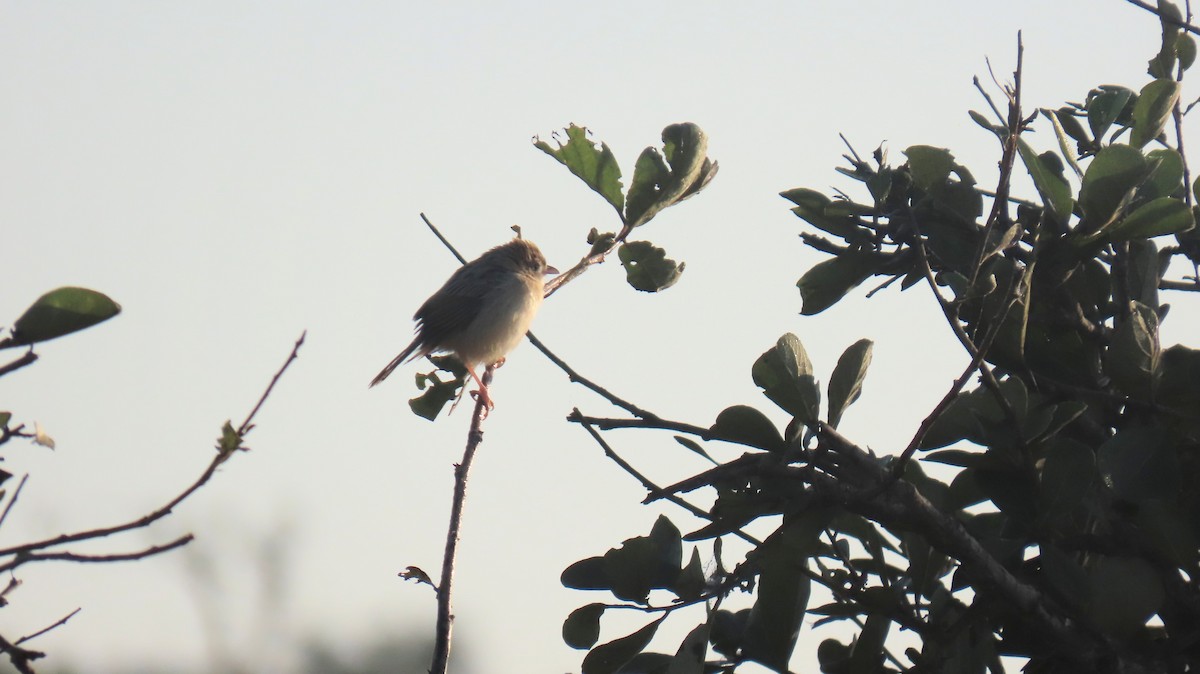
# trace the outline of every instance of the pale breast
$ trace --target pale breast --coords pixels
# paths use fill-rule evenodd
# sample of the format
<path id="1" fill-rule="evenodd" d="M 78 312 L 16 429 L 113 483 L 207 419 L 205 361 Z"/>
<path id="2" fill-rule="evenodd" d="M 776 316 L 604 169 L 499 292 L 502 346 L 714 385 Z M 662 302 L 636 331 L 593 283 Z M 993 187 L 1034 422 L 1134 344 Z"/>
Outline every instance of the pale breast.
<path id="1" fill-rule="evenodd" d="M 543 291 L 542 279 L 524 275 L 512 275 L 491 290 L 482 303 L 481 311 L 471 323 L 469 328 L 442 345 L 454 351 L 460 359 L 471 365 L 480 364 L 489 365 L 500 360 L 518 345 L 528 330 L 542 301 Z"/>

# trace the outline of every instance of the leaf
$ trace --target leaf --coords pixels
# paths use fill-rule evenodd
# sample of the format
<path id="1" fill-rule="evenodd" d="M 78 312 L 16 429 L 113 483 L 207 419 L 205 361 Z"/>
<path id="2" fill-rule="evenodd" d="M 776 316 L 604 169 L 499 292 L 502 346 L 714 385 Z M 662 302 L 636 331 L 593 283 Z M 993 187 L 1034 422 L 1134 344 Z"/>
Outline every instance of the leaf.
<path id="1" fill-rule="evenodd" d="M 875 674 L 880 671 L 880 667 L 883 661 L 883 648 L 892 622 L 884 613 L 870 613 L 867 618 L 862 630 L 851 649 L 848 674 Z"/>
<path id="2" fill-rule="evenodd" d="M 904 150 L 913 179 L 913 183 L 918 187 L 927 191 L 946 182 L 955 164 L 953 156 L 949 150 L 925 145 L 915 145 Z"/>
<path id="3" fill-rule="evenodd" d="M 797 282 L 803 301 L 801 314 L 806 315 L 814 315 L 830 307 L 842 298 L 845 294 L 871 276 L 878 268 L 880 263 L 873 254 L 858 251 L 848 250 L 831 259 L 820 262 L 809 269 Z"/>
<path id="4" fill-rule="evenodd" d="M 1108 129 L 1119 117 L 1135 93 L 1131 90 L 1120 86 L 1101 87 L 1099 92 L 1087 101 L 1087 113 L 1089 125 L 1094 139 L 1098 142 L 1102 139 Z"/>
<path id="5" fill-rule="evenodd" d="M 834 202 L 822 193 L 810 189 L 798 188 L 782 192 L 782 196 L 795 204 L 792 212 L 816 228 L 841 238 L 849 242 L 854 241 L 867 233 L 857 225 L 855 216 L 845 212 L 830 212 Z"/>
<path id="6" fill-rule="evenodd" d="M 647 241 L 633 241 L 624 243 L 618 250 L 619 259 L 626 270 L 627 282 L 635 289 L 646 292 L 658 292 L 675 284 L 684 270 L 686 263 L 679 263 L 667 258 L 664 250 Z"/>
<path id="7" fill-rule="evenodd" d="M 1047 454 L 1041 470 L 1039 485 L 1039 502 L 1042 510 L 1053 517 L 1064 516 L 1081 503 L 1094 484 L 1096 473 L 1096 460 L 1093 451 L 1087 446 L 1078 441 L 1063 437 L 1052 444 Z"/>
<path id="8" fill-rule="evenodd" d="M 1087 614 L 1092 623 L 1106 634 L 1124 640 L 1143 628 L 1149 618 L 1157 612 L 1165 597 L 1162 583 L 1154 569 L 1149 563 L 1139 558 L 1092 555 L 1090 566 L 1087 570 L 1091 599 Z"/>
<path id="9" fill-rule="evenodd" d="M 690 123 L 669 125 L 662 132 L 663 148 L 661 154 L 657 149 L 648 147 L 641 154 L 636 163 L 623 217 L 627 227 L 636 227 L 646 223 L 661 210 L 693 195 L 705 186 L 716 173 L 716 164 L 706 158 L 707 137 L 698 125 Z"/>
<path id="10" fill-rule="evenodd" d="M 12 415 L 10 412 L 0 412 L 0 429 L 7 428 L 10 421 L 11 421 Z"/>
<path id="11" fill-rule="evenodd" d="M 1170 77 L 1176 61 L 1176 48 L 1179 31 L 1179 23 L 1183 23 L 1183 18 L 1178 8 L 1166 0 L 1159 0 L 1157 10 L 1160 17 L 1162 32 L 1162 39 L 1160 51 L 1149 63 L 1148 72 L 1152 77 L 1161 78 Z"/>
<path id="12" fill-rule="evenodd" d="M 691 556 L 687 565 L 683 567 L 678 576 L 669 589 L 674 592 L 679 598 L 687 601 L 696 600 L 702 597 L 706 586 L 707 578 L 704 572 L 703 565 L 697 548 L 693 548 Z"/>
<path id="13" fill-rule="evenodd" d="M 684 436 L 674 436 L 674 439 L 680 444 L 714 464 L 719 463 L 697 443 L 693 440 Z"/>
<path id="14" fill-rule="evenodd" d="M 611 583 L 605 570 L 605 561 L 603 557 L 591 557 L 575 562 L 566 568 L 561 575 L 560 580 L 564 587 L 582 590 L 611 590 Z"/>
<path id="15" fill-rule="evenodd" d="M 621 171 L 613 153 L 605 143 L 597 145 L 587 138 L 591 134 L 586 128 L 572 124 L 564 130 L 567 140 L 564 144 L 555 133 L 554 139 L 557 147 L 552 147 L 549 143 L 535 138 L 535 146 L 561 163 L 613 206 L 620 215 L 623 211 L 625 199 L 622 192 Z"/>
<path id="16" fill-rule="evenodd" d="M 592 649 L 584 659 L 581 668 L 583 674 L 614 674 L 622 667 L 648 646 L 659 626 L 668 615 L 665 615 L 631 634 L 607 643 Z"/>
<path id="17" fill-rule="evenodd" d="M 1141 238 L 1148 238 L 1187 231 L 1193 228 L 1195 224 L 1192 212 L 1183 201 L 1170 197 L 1161 197 L 1142 205 L 1127 216 L 1115 222 L 1104 231 L 1104 239 L 1115 242 Z"/>
<path id="18" fill-rule="evenodd" d="M 1181 485 L 1180 467 L 1175 445 L 1161 426 L 1139 427 L 1135 426 L 1122 429 L 1100 446 L 1097 452 L 1098 467 L 1104 483 L 1118 498 L 1133 502 L 1156 499 L 1171 499 L 1179 492 Z"/>
<path id="19" fill-rule="evenodd" d="M 600 603 L 591 603 L 572 611 L 564 622 L 562 628 L 563 641 L 569 646 L 576 649 L 589 649 L 595 644 L 599 637 L 600 627 L 599 621 L 605 610 L 605 605 Z"/>
<path id="20" fill-rule="evenodd" d="M 0 348 L 28 345 L 46 341 L 82 330 L 109 319 L 120 313 L 121 307 L 106 295 L 89 289 L 76 287 L 60 287 L 41 296 L 14 323 L 11 337 L 0 341 Z"/>
<path id="21" fill-rule="evenodd" d="M 222 427 L 220 436 L 216 447 L 220 453 L 225 454 L 231 453 L 239 449 L 241 445 L 242 438 L 234 428 L 230 420 L 227 420 Z"/>
<path id="22" fill-rule="evenodd" d="M 1158 148 L 1146 153 L 1147 165 L 1151 167 L 1148 175 L 1138 191 L 1139 198 L 1149 200 L 1161 197 L 1173 196 L 1182 189 L 1184 173 L 1183 158 L 1174 148 Z"/>
<path id="23" fill-rule="evenodd" d="M 1168 77 L 1161 77 L 1143 87 L 1133 110 L 1133 129 L 1129 143 L 1136 148 L 1140 148 L 1156 138 L 1162 133 L 1174 107 L 1180 96 L 1181 86 L 1177 81 Z"/>
<path id="24" fill-rule="evenodd" d="M 762 569 L 759 576 L 756 599 L 748 617 L 742 643 L 742 651 L 745 658 L 759 663 L 777 672 L 787 672 L 789 660 L 797 642 L 810 595 L 811 581 L 803 572 L 804 558 L 797 555 L 796 545 L 805 546 L 804 541 L 791 541 L 771 548 L 761 545 L 754 559 Z"/>
<path id="25" fill-rule="evenodd" d="M 1158 334 L 1159 322 L 1155 309 L 1133 300 L 1129 307 L 1129 315 L 1117 323 L 1106 355 L 1106 372 L 1125 394 L 1144 400 L 1151 399 L 1161 351 Z"/>
<path id="26" fill-rule="evenodd" d="M 764 394 L 781 408 L 807 424 L 815 423 L 819 420 L 820 392 L 814 376 L 811 362 L 798 337 L 788 332 L 778 340 L 775 346 L 762 354 L 752 367 L 752 376 L 754 383 L 763 389 Z"/>
<path id="27" fill-rule="evenodd" d="M 1072 212 L 1073 202 L 1070 186 L 1060 173 L 1053 172 L 1043 160 L 1024 140 L 1018 137 L 1018 151 L 1025 165 L 1044 204 L 1053 215 L 1056 221 L 1065 222 Z"/>
<path id="28" fill-rule="evenodd" d="M 665 674 L 704 674 L 710 629 L 708 624 L 701 624 L 691 630 L 681 644 Z"/>
<path id="29" fill-rule="evenodd" d="M 828 422 L 832 427 L 836 428 L 845 410 L 859 398 L 867 370 L 872 360 L 873 342 L 867 339 L 861 339 L 846 349 L 840 358 L 831 376 L 828 387 Z"/>
<path id="30" fill-rule="evenodd" d="M 465 381 L 462 377 L 442 382 L 434 373 L 428 374 L 416 374 L 417 388 L 424 390 L 423 394 L 409 400 L 410 410 L 416 415 L 431 421 L 435 420 L 444 406 L 458 398 L 459 390 L 465 385 Z"/>
<path id="31" fill-rule="evenodd" d="M 1131 196 L 1132 192 L 1142 183 L 1147 173 L 1146 161 L 1140 151 L 1128 145 L 1115 144 L 1104 148 L 1093 158 L 1085 173 L 1080 191 L 1080 203 L 1084 216 L 1084 222 L 1079 225 L 1089 232 L 1098 234 L 1117 217 L 1119 211 Z"/>
<path id="32" fill-rule="evenodd" d="M 715 436 L 750 446 L 771 451 L 781 451 L 784 446 L 784 439 L 772 421 L 757 409 L 743 405 L 728 407 L 720 413 L 710 430 Z"/>

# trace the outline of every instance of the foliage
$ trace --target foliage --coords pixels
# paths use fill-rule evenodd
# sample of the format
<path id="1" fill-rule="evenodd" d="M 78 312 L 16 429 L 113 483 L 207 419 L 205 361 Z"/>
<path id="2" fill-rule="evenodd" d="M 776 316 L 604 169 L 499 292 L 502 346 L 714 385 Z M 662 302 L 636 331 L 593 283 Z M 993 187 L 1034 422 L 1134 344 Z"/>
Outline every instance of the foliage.
<path id="1" fill-rule="evenodd" d="M 928 287 L 964 351 L 965 369 L 901 453 L 878 458 L 838 432 L 837 425 L 861 391 L 872 351 L 865 339 L 847 347 L 824 395 L 800 339 L 787 334 L 753 363 L 750 375 L 769 400 L 793 420 L 782 430 L 753 407 L 730 407 L 708 426 L 666 420 L 610 395 L 631 418 L 572 417 L 615 457 L 601 430 L 627 427 L 670 430 L 681 444 L 707 457 L 704 442 L 740 444 L 745 455 L 663 488 L 626 466 L 649 490 L 648 502 L 665 498 L 709 523 L 687 534 L 662 517 L 649 533 L 568 567 L 561 580 L 569 587 L 613 596 L 571 612 L 562 631 L 568 645 L 587 650 L 583 674 L 733 672 L 749 661 L 785 673 L 804 624 L 850 623 L 857 633 L 849 644 L 827 639 L 817 651 L 821 672 L 1004 672 L 1001 655 L 1022 658 L 1026 672 L 1189 672 L 1200 659 L 1200 499 L 1191 485 L 1200 482 L 1200 349 L 1160 345 L 1160 328 L 1169 313 L 1159 291 L 1200 292 L 1198 214 L 1179 135 L 1181 80 L 1197 51 L 1176 7 L 1159 3 L 1163 41 L 1141 89 L 1101 85 L 1079 102 L 1027 116 L 1022 108 L 1020 52 L 1005 111 L 970 116 L 998 141 L 1000 174 L 995 190 L 985 190 L 948 149 L 916 145 L 895 165 L 878 149 L 868 162 L 851 149 L 841 173 L 862 185 L 859 198 L 800 188 L 782 193 L 808 227 L 802 240 L 827 256 L 798 280 L 805 316 L 824 312 L 871 277 L 901 288 Z M 593 171 L 577 173 L 622 213 L 603 146 L 594 149 Z M 601 639 L 604 615 L 633 608 L 651 615 L 633 634 Z M 669 618 L 696 623 L 682 643 L 660 654 L 650 650 L 655 632 Z M 1021 136 L 1035 122 L 1050 129 L 1058 147 L 1038 150 Z M 749 542 L 751 551 L 730 569 L 721 556 L 727 538 Z M 1014 169 L 1028 172 L 1036 193 L 1020 199 L 1010 193 Z M 683 496 L 701 488 L 716 493 L 711 508 L 694 505 Z M 898 653 L 891 638 L 902 630 L 916 635 L 918 646 Z M 570 132 L 557 154 L 561 161 L 583 136 Z M 726 608 L 739 593 L 754 593 L 749 608 Z M 1182 266 L 1193 275 L 1172 281 L 1167 273 Z M 700 549 L 712 544 L 712 562 L 702 563 Z"/>

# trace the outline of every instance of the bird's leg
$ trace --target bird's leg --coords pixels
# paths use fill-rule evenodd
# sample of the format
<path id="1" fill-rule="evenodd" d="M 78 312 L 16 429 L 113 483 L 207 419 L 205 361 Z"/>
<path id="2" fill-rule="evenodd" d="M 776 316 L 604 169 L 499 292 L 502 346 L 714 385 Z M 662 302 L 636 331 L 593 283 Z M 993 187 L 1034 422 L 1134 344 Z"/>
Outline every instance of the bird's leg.
<path id="1" fill-rule="evenodd" d="M 485 406 L 485 414 L 495 407 L 488 391 L 488 387 L 484 384 L 480 378 L 475 372 L 473 367 L 469 366 L 467 368 L 468 372 L 478 385 L 479 389 L 475 394 L 478 400 L 482 401 Z"/>

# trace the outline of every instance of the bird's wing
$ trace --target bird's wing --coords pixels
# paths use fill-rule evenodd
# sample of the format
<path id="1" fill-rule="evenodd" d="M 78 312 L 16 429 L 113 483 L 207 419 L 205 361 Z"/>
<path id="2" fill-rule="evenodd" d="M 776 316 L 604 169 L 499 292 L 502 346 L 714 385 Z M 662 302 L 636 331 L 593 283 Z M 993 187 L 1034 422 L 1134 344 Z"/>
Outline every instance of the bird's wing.
<path id="1" fill-rule="evenodd" d="M 490 281 L 479 276 L 478 271 L 470 266 L 465 266 L 456 271 L 438 292 L 427 300 L 417 311 L 414 317 L 420 324 L 419 331 L 423 344 L 431 346 L 444 344 L 448 336 L 456 335 L 466 330 L 481 310 L 484 298 L 491 286 Z"/>

